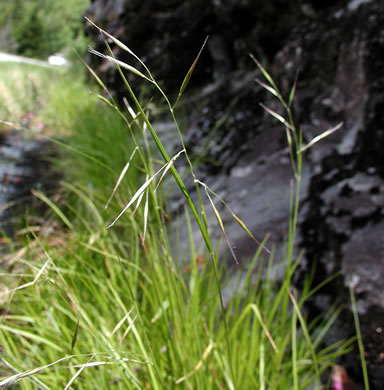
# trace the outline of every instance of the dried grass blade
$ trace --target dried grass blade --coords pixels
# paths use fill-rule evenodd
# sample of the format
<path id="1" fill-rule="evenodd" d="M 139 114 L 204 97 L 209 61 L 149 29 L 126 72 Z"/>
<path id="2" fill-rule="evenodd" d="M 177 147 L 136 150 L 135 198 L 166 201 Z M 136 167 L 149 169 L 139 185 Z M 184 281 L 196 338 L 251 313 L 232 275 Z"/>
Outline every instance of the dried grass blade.
<path id="1" fill-rule="evenodd" d="M 141 115 L 140 112 L 136 113 L 134 111 L 131 106 L 130 106 L 126 97 L 123 97 L 123 101 L 127 109 L 133 120 L 134 121 Z"/>
<path id="2" fill-rule="evenodd" d="M 218 222 L 220 228 L 227 243 L 227 245 L 230 251 L 232 256 L 237 264 L 239 264 L 235 252 L 234 252 L 228 237 L 225 231 L 224 225 L 222 221 L 222 219 L 211 197 L 208 192 L 207 187 L 205 187 L 206 193 L 208 198 L 210 202 L 215 216 Z"/>
<path id="3" fill-rule="evenodd" d="M 6 367 L 19 374 L 18 370 L 9 363 L 9 362 L 2 358 L 0 358 L 0 362 L 4 364 Z M 50 390 L 50 388 L 46 386 L 43 382 L 38 379 L 34 377 L 31 377 L 30 379 L 38 384 L 41 388 L 42 389 L 46 390 Z"/>
<path id="4" fill-rule="evenodd" d="M 7 387 L 16 383 L 25 378 L 36 374 L 39 373 L 47 368 L 51 367 L 56 364 L 69 359 L 73 357 L 73 355 L 59 359 L 54 362 L 31 370 L 28 370 L 22 373 L 16 374 L 0 382 L 0 387 Z"/>
<path id="5" fill-rule="evenodd" d="M 92 25 L 99 30 L 100 33 L 106 36 L 110 39 L 118 46 L 123 50 L 126 51 L 132 55 L 136 57 L 134 53 L 123 43 L 104 30 L 99 27 L 92 21 L 87 17 L 85 15 L 85 19 Z"/>
<path id="6" fill-rule="evenodd" d="M 131 206 L 134 202 L 142 196 L 144 192 L 152 182 L 155 178 L 165 167 L 164 165 L 159 171 L 158 171 L 150 178 L 138 189 L 129 202 L 124 208 L 121 212 L 111 224 L 106 227 L 109 228 L 113 226 L 117 221 Z"/>
<path id="7" fill-rule="evenodd" d="M 72 384 L 82 372 L 85 368 L 86 367 L 81 367 L 72 377 L 69 381 L 64 388 L 64 390 L 66 390 L 70 389 Z"/>
<path id="8" fill-rule="evenodd" d="M 236 215 L 230 208 L 229 210 L 232 216 L 235 220 L 240 226 L 258 245 L 262 245 L 262 243 L 254 237 L 254 236 L 250 231 L 244 222 L 238 217 Z M 271 252 L 267 247 L 263 246 L 263 249 L 269 254 L 271 254 Z"/>
<path id="9" fill-rule="evenodd" d="M 266 106 L 262 103 L 260 103 L 260 106 L 275 118 L 283 124 L 288 128 L 293 131 L 294 130 L 292 127 L 285 118 L 271 109 Z"/>
<path id="10" fill-rule="evenodd" d="M 173 165 L 171 165 L 184 150 L 183 150 L 178 153 L 166 164 L 161 167 L 153 176 L 146 180 L 146 182 L 138 189 L 129 202 L 111 224 L 106 227 L 108 228 L 112 227 L 123 214 L 130 208 L 133 203 L 143 195 L 145 191 L 156 177 L 159 174 L 165 169 Z"/>
<path id="11" fill-rule="evenodd" d="M 1 293 L 0 296 L 1 297 L 12 293 L 18 290 L 20 290 L 34 285 L 35 284 L 36 284 L 40 277 L 48 266 L 51 260 L 49 259 L 48 259 L 43 266 L 39 271 L 35 277 L 33 281 L 29 282 L 10 290 L 7 290 Z"/>
<path id="12" fill-rule="evenodd" d="M 300 152 L 302 152 L 308 149 L 314 145 L 316 143 L 340 129 L 343 126 L 344 122 L 342 122 L 330 129 L 325 131 L 311 140 L 307 145 L 303 146 L 300 150 Z"/>
<path id="13" fill-rule="evenodd" d="M 258 84 L 269 92 L 273 95 L 277 97 L 279 97 L 279 95 L 277 91 L 273 88 L 265 83 L 258 79 L 255 79 L 255 80 Z"/>
<path id="14" fill-rule="evenodd" d="M 198 54 L 192 64 L 183 81 L 179 91 L 178 96 L 175 103 L 174 102 L 173 108 L 176 106 L 182 95 L 187 86 L 195 68 L 197 64 L 201 54 L 205 46 L 208 39 L 208 36 L 207 36 Z"/>
<path id="15" fill-rule="evenodd" d="M 263 320 L 259 309 L 256 304 L 250 304 L 249 306 L 251 310 L 255 313 L 256 317 L 258 320 L 272 347 L 277 354 L 279 352 L 277 347 L 266 325 Z"/>
<path id="16" fill-rule="evenodd" d="M 179 384 L 183 382 L 200 370 L 204 363 L 204 362 L 208 357 L 212 351 L 214 347 L 214 343 L 211 341 L 204 352 L 202 357 L 200 361 L 197 363 L 194 369 L 194 370 L 182 377 L 175 381 L 175 384 Z"/>
<path id="17" fill-rule="evenodd" d="M 122 61 L 116 59 L 108 55 L 105 55 L 97 51 L 90 47 L 89 50 L 90 53 L 96 55 L 109 61 L 121 67 L 126 69 L 135 74 L 151 82 L 152 83 L 153 81 L 138 70 L 132 66 Z"/>
<path id="18" fill-rule="evenodd" d="M 85 366 L 83 367 L 81 367 L 72 377 L 65 387 L 64 390 L 66 390 L 70 389 L 72 384 L 77 378 L 81 373 L 84 370 Z M 89 362 L 93 359 L 96 354 L 92 354 L 92 355 L 88 361 Z"/>
<path id="19" fill-rule="evenodd" d="M 119 322 L 115 327 L 112 332 L 110 336 L 111 337 L 119 330 L 122 325 L 129 317 L 134 308 L 134 305 L 127 313 Z"/>
<path id="20" fill-rule="evenodd" d="M 221 201 L 230 213 L 231 215 L 239 225 L 250 237 L 252 239 L 259 245 L 262 245 L 260 241 L 255 238 L 246 225 L 233 211 L 229 205 L 225 202 L 223 198 L 221 197 L 207 186 L 206 184 L 198 180 L 194 180 L 201 185 L 208 191 Z M 271 254 L 270 250 L 264 246 L 263 245 L 263 249 L 267 251 L 268 254 Z"/>
<path id="21" fill-rule="evenodd" d="M 125 332 L 124 333 L 121 339 L 122 342 L 125 338 L 127 336 L 134 325 L 135 322 L 137 318 L 137 314 L 132 320 L 129 325 Z"/>
<path id="22" fill-rule="evenodd" d="M 145 192 L 143 192 L 139 197 L 136 203 L 136 205 L 132 213 L 132 215 L 135 215 L 136 212 L 141 203 L 143 197 Z"/>
<path id="23" fill-rule="evenodd" d="M 180 151 L 168 162 L 166 167 L 157 184 L 155 190 L 155 192 L 166 174 L 173 165 L 177 158 L 184 152 L 185 152 L 185 149 L 183 149 Z"/>
<path id="24" fill-rule="evenodd" d="M 97 361 L 95 362 L 91 362 L 83 364 L 74 365 L 75 368 L 82 368 L 93 367 L 97 367 L 105 365 L 110 365 L 115 364 L 114 362 L 102 361 Z"/>
<path id="25" fill-rule="evenodd" d="M 141 66 L 142 64 L 146 70 L 150 73 L 149 71 L 141 59 L 130 49 L 123 43 L 119 40 L 104 30 L 99 27 L 87 17 L 84 18 L 91 24 L 98 29 L 100 33 L 104 35 L 110 39 L 119 47 L 130 54 L 136 59 L 140 62 Z"/>
<path id="26" fill-rule="evenodd" d="M 151 320 L 151 324 L 153 324 L 158 320 L 159 320 L 164 313 L 168 310 L 170 305 L 168 300 L 166 300 L 162 302 L 158 310 L 155 314 L 153 318 Z"/>
<path id="27" fill-rule="evenodd" d="M 135 154 L 138 149 L 138 147 L 136 146 L 133 151 L 127 163 L 123 169 L 118 179 L 110 197 L 108 200 L 107 204 L 105 205 L 105 209 L 107 209 L 112 199 L 118 188 L 126 173 Z"/>

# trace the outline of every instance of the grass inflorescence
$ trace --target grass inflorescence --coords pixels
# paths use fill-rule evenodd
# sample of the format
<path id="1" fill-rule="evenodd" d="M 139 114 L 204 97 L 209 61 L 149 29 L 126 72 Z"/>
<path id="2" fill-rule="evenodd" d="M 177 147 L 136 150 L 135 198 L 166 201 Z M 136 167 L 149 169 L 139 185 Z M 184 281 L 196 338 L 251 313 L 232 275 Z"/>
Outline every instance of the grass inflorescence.
<path id="1" fill-rule="evenodd" d="M 278 282 L 271 277 L 274 255 L 270 252 L 267 238 L 261 242 L 245 271 L 228 279 L 217 248 L 211 240 L 203 197 L 207 196 L 226 243 L 231 243 L 213 199 L 218 196 L 199 180 L 184 144 L 175 112 L 196 64 L 195 60 L 182 85 L 176 103 L 172 104 L 147 67 L 122 42 L 100 30 L 109 40 L 131 54 L 142 64 L 142 71 L 114 58 L 111 50 L 104 57 L 116 65 L 127 88 L 126 111 L 121 109 L 103 83 L 93 72 L 101 92 L 96 94 L 104 104 L 80 102 L 78 106 L 65 103 L 64 97 L 67 90 L 64 86 L 55 100 L 66 129 L 67 137 L 54 140 L 63 146 L 64 155 L 58 163 L 66 174 L 54 199 L 39 192 L 34 193 L 51 207 L 51 212 L 43 226 L 28 226 L 20 233 L 25 243 L 9 257 L 10 272 L 3 276 L 9 285 L 0 292 L 2 311 L 0 324 L 1 366 L 6 376 L 0 380 L 0 388 L 18 383 L 22 389 L 93 388 L 138 389 L 304 389 L 321 387 L 321 377 L 348 345 L 344 340 L 323 349 L 323 339 L 340 309 L 334 308 L 325 319 L 308 322 L 302 307 L 312 293 L 309 276 L 300 293 L 293 286 L 292 279 L 300 258 L 293 257 L 298 214 L 303 145 L 300 131 L 296 129 L 290 109 L 295 87 L 286 101 L 265 69 L 255 61 L 267 81 L 261 83 L 279 99 L 287 114 L 287 119 L 265 107 L 285 127 L 292 160 L 294 185 L 291 196 L 291 209 L 286 249 L 282 256 L 285 267 L 283 280 Z M 137 97 L 125 76 L 124 71 L 132 72 L 158 91 L 168 108 L 180 141 L 180 150 L 172 156 L 158 136 L 146 105 Z M 190 228 L 190 251 L 176 261 L 169 238 L 163 182 L 172 176 L 185 199 L 185 211 L 182 222 Z M 174 164 L 179 159 L 186 159 L 199 201 L 195 203 Z M 197 253 L 192 235 L 192 220 L 197 223 L 205 249 L 204 253 Z M 224 303 L 222 290 L 230 281 L 233 286 L 230 298 Z M 245 224 L 232 212 L 240 227 L 251 235 Z"/>

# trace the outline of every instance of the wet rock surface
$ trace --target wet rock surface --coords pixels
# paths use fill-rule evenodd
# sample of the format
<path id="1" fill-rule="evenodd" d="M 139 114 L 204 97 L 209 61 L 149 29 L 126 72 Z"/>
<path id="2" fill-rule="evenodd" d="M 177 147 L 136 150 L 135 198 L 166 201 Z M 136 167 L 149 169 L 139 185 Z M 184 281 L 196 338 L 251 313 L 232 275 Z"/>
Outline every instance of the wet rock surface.
<path id="1" fill-rule="evenodd" d="M 319 143 L 306 154 L 299 232 L 299 247 L 305 250 L 304 264 L 310 265 L 317 263 L 316 281 L 320 281 L 340 270 L 342 275 L 319 292 L 312 302 L 314 312 L 326 312 L 336 297 L 349 308 L 348 285 L 353 282 L 357 299 L 372 389 L 382 389 L 384 381 L 384 155 L 384 3 L 370 0 L 269 2 L 231 1 L 119 1 L 95 0 L 88 13 L 89 17 L 128 45 L 143 58 L 170 95 L 176 95 L 185 74 L 206 36 L 211 35 L 192 80 L 185 105 L 188 113 L 186 144 L 195 156 L 203 155 L 198 171 L 198 177 L 223 196 L 259 239 L 270 232 L 270 241 L 280 247 L 287 232 L 289 185 L 292 174 L 283 131 L 257 104 L 262 101 L 269 107 L 281 113 L 280 107 L 271 96 L 267 96 L 253 80 L 260 76 L 248 56 L 249 51 L 264 63 L 283 92 L 287 95 L 298 71 L 297 91 L 293 109 L 297 122 L 301 124 L 306 142 L 340 122 L 344 122 L 342 129 Z M 246 261 L 255 248 L 227 214 L 227 232 L 240 258 Z M 112 66 L 93 58 L 93 62 L 117 96 L 124 97 L 125 91 Z M 348 338 L 355 333 L 351 312 L 347 308 L 341 316 L 330 338 Z M 342 362 L 357 384 L 362 381 L 358 354 L 357 350 Z M 98 50 L 102 47 L 99 35 L 87 27 Z M 133 62 L 117 48 L 115 54 L 119 59 Z M 178 199 L 173 200 L 176 209 Z"/>
<path id="2" fill-rule="evenodd" d="M 53 187 L 57 179 L 57 174 L 53 172 L 51 165 L 48 160 L 55 155 L 55 149 L 53 144 L 45 140 L 26 137 L 23 131 L 1 132 L 0 147 L 0 222 L 2 231 L 9 235 L 12 235 L 14 226 L 17 226 L 17 219 L 24 214 L 27 207 L 33 205 L 33 197 L 30 189 L 48 190 Z"/>

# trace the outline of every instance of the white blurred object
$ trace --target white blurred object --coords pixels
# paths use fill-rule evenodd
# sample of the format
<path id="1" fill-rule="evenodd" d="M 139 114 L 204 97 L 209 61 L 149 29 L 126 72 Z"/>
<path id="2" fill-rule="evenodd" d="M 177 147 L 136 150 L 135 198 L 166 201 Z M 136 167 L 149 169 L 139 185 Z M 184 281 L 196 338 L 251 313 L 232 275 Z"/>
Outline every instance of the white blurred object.
<path id="1" fill-rule="evenodd" d="M 48 57 L 48 62 L 50 65 L 59 66 L 63 66 L 67 64 L 67 62 L 66 58 L 62 55 L 58 53 L 58 54 L 53 55 Z"/>
<path id="2" fill-rule="evenodd" d="M 67 59 L 61 54 L 56 54 L 49 57 L 47 61 L 43 61 L 38 59 L 19 56 L 11 54 L 0 52 L 0 62 L 20 63 L 24 63 L 34 65 L 45 67 L 53 67 L 64 66 L 68 64 Z"/>

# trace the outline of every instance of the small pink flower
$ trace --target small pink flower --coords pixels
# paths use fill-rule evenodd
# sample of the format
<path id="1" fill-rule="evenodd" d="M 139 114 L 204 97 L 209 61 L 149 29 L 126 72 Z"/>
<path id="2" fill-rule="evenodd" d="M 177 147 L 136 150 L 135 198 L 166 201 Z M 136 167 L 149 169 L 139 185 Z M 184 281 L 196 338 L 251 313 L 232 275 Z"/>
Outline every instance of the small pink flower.
<path id="1" fill-rule="evenodd" d="M 43 130 L 45 126 L 46 125 L 42 122 L 38 122 L 36 125 L 36 128 L 39 130 Z"/>
<path id="2" fill-rule="evenodd" d="M 348 376 L 345 369 L 341 366 L 337 365 L 333 368 L 332 375 L 332 390 L 357 390 L 357 389 Z"/>

